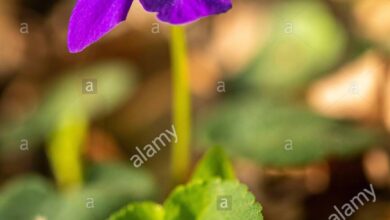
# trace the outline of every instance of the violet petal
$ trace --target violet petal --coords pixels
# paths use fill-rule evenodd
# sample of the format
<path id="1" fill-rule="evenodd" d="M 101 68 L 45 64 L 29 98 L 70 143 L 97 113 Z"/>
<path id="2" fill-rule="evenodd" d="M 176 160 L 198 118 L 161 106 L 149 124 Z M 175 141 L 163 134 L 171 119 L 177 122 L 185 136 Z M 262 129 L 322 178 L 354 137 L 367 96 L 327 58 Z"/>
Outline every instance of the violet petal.
<path id="1" fill-rule="evenodd" d="M 81 51 L 104 36 L 108 32 L 121 22 L 125 20 L 133 0 L 78 0 L 70 18 L 68 33 L 68 48 L 71 53 L 76 53 Z"/>
<path id="2" fill-rule="evenodd" d="M 191 22 L 200 19 L 200 18 L 225 12 L 232 8 L 231 0 L 140 0 L 141 3 L 146 10 L 152 12 L 157 12 L 160 20 L 173 24 L 182 24 Z"/>

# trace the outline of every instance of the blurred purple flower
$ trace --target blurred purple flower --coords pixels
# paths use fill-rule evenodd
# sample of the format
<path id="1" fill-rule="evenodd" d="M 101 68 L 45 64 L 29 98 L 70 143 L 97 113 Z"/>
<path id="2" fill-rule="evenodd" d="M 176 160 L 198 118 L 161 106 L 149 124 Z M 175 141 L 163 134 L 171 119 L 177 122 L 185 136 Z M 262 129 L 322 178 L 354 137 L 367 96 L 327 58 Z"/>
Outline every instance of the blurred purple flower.
<path id="1" fill-rule="evenodd" d="M 98 40 L 117 25 L 126 19 L 129 10 L 133 0 L 78 0 L 70 18 L 68 37 L 68 48 L 71 53 L 76 53 L 81 51 Z M 207 16 L 223 13 L 231 9 L 232 5 L 231 0 L 139 0 L 146 11 L 157 13 L 157 17 L 162 21 L 177 25 L 191 22 Z"/>

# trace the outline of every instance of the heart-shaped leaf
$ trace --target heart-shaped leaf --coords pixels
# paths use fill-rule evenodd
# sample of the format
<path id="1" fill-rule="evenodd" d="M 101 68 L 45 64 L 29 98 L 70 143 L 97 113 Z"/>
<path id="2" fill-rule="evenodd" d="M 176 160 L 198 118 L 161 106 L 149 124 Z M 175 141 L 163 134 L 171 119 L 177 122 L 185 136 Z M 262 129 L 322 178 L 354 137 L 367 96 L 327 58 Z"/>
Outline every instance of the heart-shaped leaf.
<path id="1" fill-rule="evenodd" d="M 214 147 L 207 152 L 198 165 L 190 183 L 186 185 L 178 186 L 167 199 L 164 204 L 164 208 L 157 204 L 151 203 L 133 203 L 115 213 L 111 216 L 110 220 L 191 220 L 234 220 L 241 219 L 262 220 L 261 209 L 260 204 L 256 203 L 254 196 L 248 190 L 246 186 L 241 184 L 236 180 L 232 166 L 223 151 L 221 147 Z"/>
<path id="2" fill-rule="evenodd" d="M 256 203 L 254 196 L 248 190 L 246 186 L 241 184 L 237 181 L 215 179 L 207 181 L 194 181 L 187 185 L 177 187 L 164 204 L 164 210 L 160 205 L 152 203 L 139 203 L 131 204 L 112 215 L 109 220 L 198 220 L 234 220 L 241 219 L 262 220 L 261 208 L 260 204 Z"/>

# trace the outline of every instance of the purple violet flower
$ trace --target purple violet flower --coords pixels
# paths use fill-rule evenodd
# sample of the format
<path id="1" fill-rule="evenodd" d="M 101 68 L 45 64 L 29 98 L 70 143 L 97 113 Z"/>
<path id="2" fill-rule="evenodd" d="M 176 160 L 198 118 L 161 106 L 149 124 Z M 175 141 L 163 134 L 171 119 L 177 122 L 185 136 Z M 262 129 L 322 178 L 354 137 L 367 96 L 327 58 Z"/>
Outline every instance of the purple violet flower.
<path id="1" fill-rule="evenodd" d="M 68 37 L 68 48 L 71 53 L 76 53 L 81 51 L 98 40 L 120 23 L 125 20 L 133 0 L 78 0 L 70 18 Z M 199 19 L 208 16 L 226 12 L 232 7 L 231 0 L 139 0 L 146 11 L 157 13 L 157 17 L 162 21 L 176 25 L 188 23 Z"/>

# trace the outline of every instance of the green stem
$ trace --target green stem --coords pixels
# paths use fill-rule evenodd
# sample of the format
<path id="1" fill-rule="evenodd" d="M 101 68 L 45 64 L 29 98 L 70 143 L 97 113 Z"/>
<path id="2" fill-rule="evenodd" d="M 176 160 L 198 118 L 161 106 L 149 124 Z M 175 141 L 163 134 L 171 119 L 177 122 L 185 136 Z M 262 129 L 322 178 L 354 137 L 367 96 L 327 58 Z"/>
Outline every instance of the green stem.
<path id="1" fill-rule="evenodd" d="M 173 145 L 171 158 L 172 162 L 171 166 L 173 179 L 176 183 L 180 183 L 184 181 L 188 175 L 190 160 L 191 124 L 191 98 L 189 80 L 189 76 L 187 60 L 186 35 L 184 26 L 172 26 L 171 31 L 171 49 L 173 92 L 173 119 L 178 138 L 178 142 Z"/>
<path id="2" fill-rule="evenodd" d="M 85 115 L 79 112 L 68 111 L 59 114 L 59 119 L 53 132 L 50 136 L 47 151 L 48 158 L 57 184 L 61 190 L 65 191 L 69 189 L 80 187 L 83 181 L 82 162 L 82 156 L 83 147 L 87 131 L 87 127 L 88 123 Z"/>

